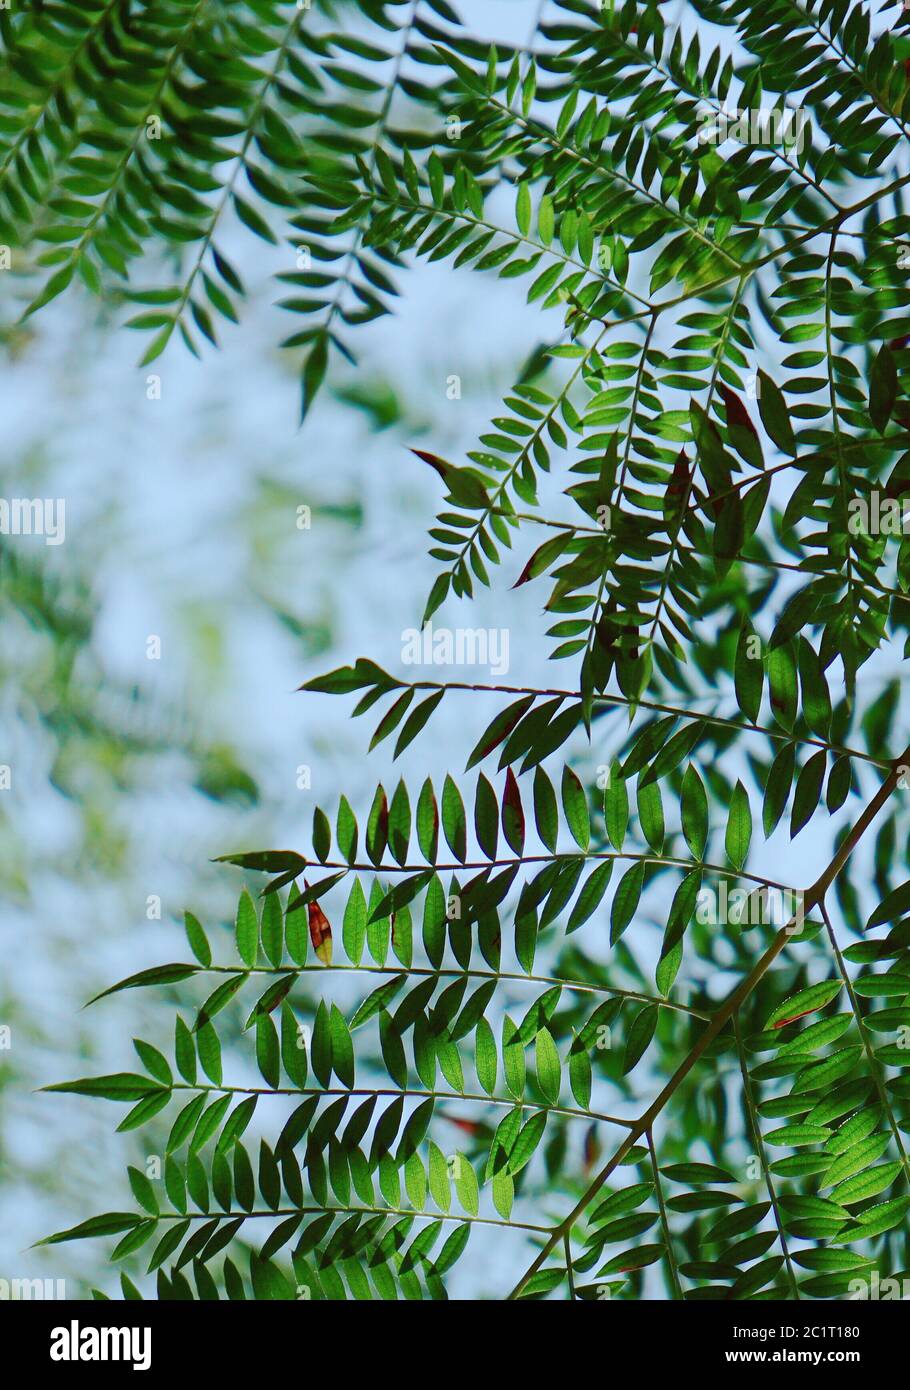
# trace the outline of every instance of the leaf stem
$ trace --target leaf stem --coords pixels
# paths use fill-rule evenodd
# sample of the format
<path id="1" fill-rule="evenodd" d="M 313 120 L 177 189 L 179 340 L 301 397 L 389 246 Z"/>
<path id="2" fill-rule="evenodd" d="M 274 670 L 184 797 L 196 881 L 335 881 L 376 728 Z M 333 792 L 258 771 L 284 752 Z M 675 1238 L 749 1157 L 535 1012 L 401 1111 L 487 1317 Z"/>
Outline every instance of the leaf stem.
<path id="1" fill-rule="evenodd" d="M 544 1235 L 548 1228 L 528 1223 L 462 1214 L 422 1211 L 389 1207 L 338 1205 L 337 1206 L 295 1207 L 247 1211 L 232 1211 L 221 1213 L 201 1212 L 185 1213 L 160 1213 L 156 1220 L 216 1220 L 221 1221 L 254 1218 L 278 1218 L 282 1217 L 335 1214 L 366 1214 L 401 1217 L 410 1217 L 417 1220 L 449 1221 L 523 1230 Z"/>
<path id="2" fill-rule="evenodd" d="M 594 696 L 595 704 L 648 710 L 695 722 L 702 721 L 711 724 L 759 733 L 782 742 L 793 742 L 825 749 L 829 752 L 867 762 L 884 770 L 891 768 L 891 762 L 850 747 L 813 737 L 771 728 L 752 721 L 699 712 L 645 699 L 634 700 L 619 694 L 610 693 Z M 460 682 L 415 681 L 399 683 L 416 689 L 455 690 L 522 695 L 530 694 L 542 698 L 581 699 L 581 692 L 566 689 Z M 693 696 L 695 700 L 716 698 L 715 692 Z"/>
<path id="3" fill-rule="evenodd" d="M 706 1020 L 710 1015 L 667 998 L 605 984 L 569 981 L 557 977 L 469 969 L 382 966 L 367 964 L 343 964 L 334 962 L 328 965 L 262 966 L 249 967 L 245 965 L 203 967 L 198 973 L 249 974 L 320 974 L 330 971 L 375 974 L 392 977 L 403 975 L 428 978 L 432 977 L 505 981 L 556 986 L 580 993 L 608 994 L 658 1006 Z"/>
<path id="4" fill-rule="evenodd" d="M 729 867 L 682 857 L 630 851 L 577 851 L 558 854 L 525 856 L 520 858 L 467 861 L 430 866 L 438 873 L 456 873 L 466 870 L 479 870 L 542 863 L 546 864 L 561 860 L 578 859 L 589 861 L 618 860 L 690 869 L 696 866 L 708 871 L 734 879 L 738 878 L 783 891 L 792 891 L 792 886 Z M 427 872 L 428 865 L 402 864 L 385 864 L 378 866 L 370 862 L 347 863 L 343 861 L 326 860 L 308 864 L 309 868 L 385 874 L 404 873 L 418 874 Z"/>
<path id="5" fill-rule="evenodd" d="M 597 1120 L 630 1130 L 633 1126 L 633 1121 L 593 1111 L 538 1103 L 524 1098 L 491 1096 L 485 1093 L 431 1091 L 415 1088 L 386 1088 L 364 1087 L 360 1088 L 272 1087 L 254 1087 L 175 1083 L 169 1088 L 174 1091 L 183 1090 L 202 1093 L 268 1096 L 330 1096 L 401 1097 L 453 1101 L 475 1102 L 512 1108 L 520 1106 L 534 1111 L 557 1114 L 570 1118 L 581 1118 L 587 1121 Z"/>
<path id="6" fill-rule="evenodd" d="M 672 1235 L 665 1203 L 662 1179 L 659 1168 L 652 1130 L 649 1127 L 646 1137 L 663 1233 L 669 1271 L 675 1299 L 680 1301 L 683 1297 L 678 1270 L 672 1243 Z"/>

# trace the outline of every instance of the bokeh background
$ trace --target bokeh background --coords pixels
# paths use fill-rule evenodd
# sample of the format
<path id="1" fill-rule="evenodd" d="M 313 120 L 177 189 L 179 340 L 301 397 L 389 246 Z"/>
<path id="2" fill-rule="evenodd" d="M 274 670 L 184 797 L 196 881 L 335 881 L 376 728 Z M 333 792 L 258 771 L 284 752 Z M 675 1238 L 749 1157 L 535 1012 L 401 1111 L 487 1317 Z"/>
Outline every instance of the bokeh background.
<path id="1" fill-rule="evenodd" d="M 0 379 L 4 425 L 1 495 L 66 499 L 66 542 L 49 547 L 40 536 L 0 537 L 0 761 L 11 768 L 11 789 L 0 797 L 0 1022 L 10 1029 L 11 1047 L 0 1051 L 0 1278 L 65 1278 L 68 1297 L 88 1297 L 93 1285 L 117 1292 L 103 1240 L 32 1250 L 33 1242 L 94 1212 L 131 1204 L 125 1168 L 143 1158 L 137 1139 L 114 1134 L 119 1107 L 38 1093 L 37 1087 L 74 1076 L 132 1068 L 131 1036 L 146 1037 L 167 1049 L 173 1012 L 140 990 L 82 1009 L 96 992 L 138 968 L 187 955 L 181 913 L 190 907 L 208 928 L 231 924 L 242 876 L 211 860 L 234 849 L 304 845 L 315 804 L 333 806 L 342 790 L 356 808 L 368 805 L 378 780 L 400 775 L 383 749 L 364 761 L 371 728 L 350 722 L 350 703 L 295 692 L 301 681 L 365 653 L 398 670 L 403 629 L 417 625 L 436 570 L 425 534 L 442 495 L 438 478 L 407 451 L 413 443 L 453 457 L 471 448 L 542 333 L 559 337 L 560 315 L 545 323 L 503 281 L 422 265 L 404 279 L 396 314 L 358 330 L 358 368 L 340 362 L 301 430 L 296 359 L 278 350 L 275 272 L 292 267 L 293 248 L 270 250 L 241 227 L 225 224 L 221 243 L 249 289 L 242 323 L 199 363 L 177 341 L 152 367 L 137 368 L 144 344 L 120 327 L 124 315 L 77 290 L 20 325 L 29 287 L 8 275 Z M 480 700 L 467 707 L 447 700 L 410 754 L 410 776 L 460 772 L 477 734 L 498 706 Z M 515 597 L 506 620 L 501 595 L 482 598 L 463 622 L 503 626 L 517 613 L 526 630 L 542 632 L 535 598 Z M 516 39 L 533 21 L 533 5 L 501 3 L 489 8 L 492 31 Z M 521 677 L 543 677 L 547 654 L 542 643 L 521 643 Z M 460 376 L 461 399 L 449 400 L 447 379 Z M 297 528 L 300 506 L 310 507 L 310 528 Z M 520 632 L 512 629 L 513 680 Z M 146 655 L 157 636 L 161 658 Z"/>

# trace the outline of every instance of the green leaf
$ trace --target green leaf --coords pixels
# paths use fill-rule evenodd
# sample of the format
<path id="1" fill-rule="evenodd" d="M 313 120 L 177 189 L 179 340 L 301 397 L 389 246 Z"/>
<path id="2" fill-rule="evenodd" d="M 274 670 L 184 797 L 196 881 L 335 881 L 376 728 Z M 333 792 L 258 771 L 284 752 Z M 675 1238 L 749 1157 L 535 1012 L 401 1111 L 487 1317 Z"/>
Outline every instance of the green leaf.
<path id="1" fill-rule="evenodd" d="M 526 1072 L 525 1054 L 519 1031 L 507 1014 L 503 1021 L 502 1044 L 502 1052 L 506 1087 L 516 1099 L 521 1099 L 524 1091 Z"/>
<path id="2" fill-rule="evenodd" d="M 543 1137 L 547 1122 L 547 1112 L 540 1111 L 531 1116 L 522 1127 L 509 1153 L 508 1166 L 510 1173 L 514 1178 L 530 1160 Z"/>
<path id="3" fill-rule="evenodd" d="M 558 839 L 559 822 L 557 800 L 552 784 L 541 766 L 537 766 L 533 787 L 533 799 L 536 826 L 541 839 L 550 852 L 555 852 Z"/>
<path id="4" fill-rule="evenodd" d="M 772 646 L 768 658 L 768 674 L 770 689 L 771 710 L 776 720 L 786 729 L 792 729 L 796 716 L 798 701 L 797 666 L 793 653 L 791 642 Z"/>
<path id="5" fill-rule="evenodd" d="M 689 1185 L 723 1183 L 735 1183 L 738 1179 L 726 1169 L 711 1164 L 696 1162 L 686 1162 L 662 1166 L 659 1171 L 672 1181 Z"/>
<path id="6" fill-rule="evenodd" d="M 898 379 L 896 363 L 893 354 L 887 344 L 883 344 L 873 361 L 870 374 L 870 388 L 869 415 L 876 430 L 882 435 L 894 411 L 898 390 Z"/>
<path id="7" fill-rule="evenodd" d="M 746 719 L 753 724 L 757 721 L 761 703 L 764 679 L 764 671 L 761 656 L 761 643 L 748 624 L 744 624 L 741 630 L 735 660 L 735 690 L 738 705 Z"/>
<path id="8" fill-rule="evenodd" d="M 806 763 L 798 777 L 795 790 L 791 817 L 790 834 L 792 839 L 805 826 L 821 803 L 821 795 L 826 768 L 827 752 L 823 748 L 813 755 Z"/>
<path id="9" fill-rule="evenodd" d="M 259 933 L 259 924 L 254 903 L 249 893 L 244 889 L 238 904 L 235 925 L 235 935 L 238 952 L 244 964 L 251 967 L 255 965 L 258 953 Z"/>
<path id="10" fill-rule="evenodd" d="M 569 1074 L 572 1093 L 578 1104 L 581 1108 L 586 1109 L 590 1106 L 592 1087 L 592 1068 L 589 1055 L 577 1039 L 569 1055 Z"/>
<path id="11" fill-rule="evenodd" d="M 470 1162 L 461 1152 L 455 1154 L 454 1171 L 454 1184 L 458 1199 L 464 1209 L 469 1215 L 476 1216 L 479 1210 L 479 1187 L 476 1174 Z"/>
<path id="12" fill-rule="evenodd" d="M 622 851 L 629 820 L 629 808 L 628 795 L 625 782 L 620 773 L 618 762 L 614 761 L 609 772 L 609 778 L 605 791 L 605 821 L 610 842 L 616 851 Z"/>
<path id="13" fill-rule="evenodd" d="M 159 985 L 168 985 L 178 983 L 197 973 L 199 966 L 193 964 L 174 963 L 143 970 L 106 989 L 89 1001 L 90 1005 L 101 999 L 124 990 Z"/>
<path id="14" fill-rule="evenodd" d="M 516 855 L 522 856 L 525 840 L 525 818 L 518 783 L 510 766 L 507 770 L 502 805 L 502 826 L 505 837 L 510 847 Z"/>
<path id="15" fill-rule="evenodd" d="M 164 1055 L 155 1047 L 138 1039 L 133 1039 L 134 1046 L 143 1064 L 155 1080 L 165 1087 L 170 1087 L 173 1083 L 173 1077 L 171 1069 Z"/>
<path id="16" fill-rule="evenodd" d="M 703 858 L 707 842 L 709 819 L 708 802 L 703 783 L 694 765 L 690 764 L 687 768 L 683 778 L 681 792 L 681 814 L 683 833 L 689 848 L 698 861 Z"/>
<path id="17" fill-rule="evenodd" d="M 152 1185 L 147 1176 L 135 1167 L 129 1166 L 128 1171 L 129 1182 L 134 1195 L 139 1204 L 154 1217 L 159 1216 L 159 1205 Z"/>
<path id="18" fill-rule="evenodd" d="M 538 1032 L 535 1045 L 537 1079 L 542 1093 L 549 1104 L 556 1105 L 559 1098 L 561 1071 L 559 1055 L 554 1041 L 549 1031 L 545 1028 Z"/>
<path id="19" fill-rule="evenodd" d="M 830 1129 L 822 1126 L 803 1124 L 791 1124 L 769 1132 L 765 1136 L 765 1142 L 772 1146 L 780 1146 L 793 1148 L 824 1143 L 831 1135 Z"/>
<path id="20" fill-rule="evenodd" d="M 191 912 L 185 912 L 184 916 L 185 928 L 188 941 L 193 954 L 203 967 L 209 967 L 212 962 L 211 949 L 202 926 L 196 917 Z"/>
<path id="21" fill-rule="evenodd" d="M 150 1092 L 159 1092 L 161 1088 L 160 1083 L 139 1074 L 129 1073 L 116 1073 L 50 1085 L 41 1089 L 48 1092 L 70 1093 L 117 1101 L 136 1101 L 144 1099 Z"/>
<path id="22" fill-rule="evenodd" d="M 637 785 L 637 807 L 643 833 L 650 847 L 658 853 L 662 852 L 665 830 L 663 807 L 659 783 L 655 781 L 644 783 L 640 774 Z"/>
<path id="23" fill-rule="evenodd" d="M 439 818 L 436 800 L 431 781 L 428 777 L 422 786 L 418 801 L 416 816 L 416 825 L 419 846 L 426 861 L 431 864 L 435 863 L 438 845 L 438 836 Z"/>
<path id="24" fill-rule="evenodd" d="M 542 198 L 538 210 L 538 235 L 543 245 L 547 246 L 551 243 L 554 233 L 554 212 L 552 198 L 546 193 Z"/>
<path id="25" fill-rule="evenodd" d="M 840 980 L 828 980 L 799 991 L 775 1007 L 766 1020 L 764 1025 L 765 1029 L 776 1029 L 824 1007 L 841 992 L 843 985 Z"/>
<path id="26" fill-rule="evenodd" d="M 867 1208 L 856 1215 L 857 1225 L 848 1229 L 843 1235 L 838 1238 L 838 1243 L 858 1239 L 868 1239 L 894 1229 L 901 1224 L 910 1206 L 910 1196 L 903 1196 Z"/>
<path id="27" fill-rule="evenodd" d="M 140 1223 L 142 1218 L 135 1213 L 110 1212 L 85 1221 L 76 1226 L 40 1240 L 37 1244 L 42 1245 L 55 1244 L 73 1240 L 93 1238 L 115 1234 L 132 1229 Z"/>
<path id="28" fill-rule="evenodd" d="M 342 940 L 346 954 L 351 962 L 356 965 L 360 963 L 366 938 L 368 912 L 366 899 L 359 879 L 355 877 L 344 913 L 342 928 Z"/>
<path id="29" fill-rule="evenodd" d="M 887 894 L 870 916 L 866 924 L 867 931 L 884 923 L 889 923 L 899 920 L 910 911 L 910 879 L 898 888 Z"/>
<path id="30" fill-rule="evenodd" d="M 271 965 L 278 966 L 282 963 L 284 926 L 282 909 L 277 893 L 271 893 L 263 901 L 261 929 L 262 946 Z"/>
<path id="31" fill-rule="evenodd" d="M 602 900 L 612 876 L 614 860 L 608 859 L 595 866 L 581 890 L 566 925 L 566 934 L 568 935 L 577 930 L 596 911 Z"/>
<path id="32" fill-rule="evenodd" d="M 789 797 L 795 766 L 795 746 L 791 743 L 785 743 L 777 754 L 770 768 L 765 788 L 763 803 L 763 828 L 766 839 L 772 834 L 780 819 Z"/>
<path id="33" fill-rule="evenodd" d="M 342 795 L 340 799 L 336 822 L 336 837 L 339 848 L 343 856 L 348 863 L 353 863 L 356 858 L 358 839 L 358 827 L 356 818 L 346 798 Z"/>
<path id="34" fill-rule="evenodd" d="M 496 1044 L 491 1027 L 485 1018 L 481 1018 L 477 1026 L 475 1036 L 475 1067 L 481 1088 L 489 1095 L 495 1094 L 498 1064 Z"/>
<path id="35" fill-rule="evenodd" d="M 495 717 L 473 750 L 466 765 L 466 772 L 472 768 L 503 742 L 517 725 L 534 701 L 533 694 L 522 697 L 509 706 Z"/>
<path id="36" fill-rule="evenodd" d="M 842 1206 L 848 1206 L 876 1195 L 891 1185 L 901 1171 L 901 1164 L 895 1161 L 891 1163 L 869 1168 L 838 1184 L 831 1192 L 831 1200 Z"/>
<path id="37" fill-rule="evenodd" d="M 585 791 L 579 779 L 567 765 L 563 768 L 561 789 L 563 808 L 571 834 L 581 849 L 586 851 L 590 843 L 590 823 Z"/>
<path id="38" fill-rule="evenodd" d="M 634 1018 L 628 1034 L 622 1068 L 623 1076 L 632 1070 L 644 1054 L 650 1044 L 656 1029 L 659 1011 L 658 1006 L 649 1004 L 640 1010 Z"/>
<path id="39" fill-rule="evenodd" d="M 430 1195 L 440 1211 L 448 1212 L 451 1205 L 451 1195 L 448 1164 L 444 1155 L 437 1145 L 431 1141 L 429 1145 L 428 1181 Z"/>
<path id="40" fill-rule="evenodd" d="M 407 975 L 403 973 L 377 987 L 357 1009 L 349 1024 L 351 1032 L 360 1027 L 375 1015 L 386 1009 L 391 1000 L 396 996 L 407 981 Z"/>
<path id="41" fill-rule="evenodd" d="M 476 837 L 483 853 L 491 860 L 496 859 L 499 829 L 499 809 L 495 791 L 485 776 L 480 774 L 476 788 L 474 821 Z"/>
<path id="42" fill-rule="evenodd" d="M 889 1136 L 885 1134 L 873 1134 L 853 1145 L 835 1159 L 831 1166 L 824 1173 L 821 1186 L 826 1187 L 835 1185 L 874 1164 L 885 1152 L 889 1145 Z"/>
<path id="43" fill-rule="evenodd" d="M 634 917 L 642 892 L 644 880 L 644 863 L 639 861 L 626 871 L 619 883 L 615 893 L 611 913 L 611 928 L 610 939 L 612 945 L 619 939 Z"/>
<path id="44" fill-rule="evenodd" d="M 730 807 L 725 836 L 725 849 L 728 858 L 737 870 L 742 869 L 747 859 L 752 832 L 752 818 L 748 795 L 741 782 L 737 781 L 731 796 Z"/>
<path id="45" fill-rule="evenodd" d="M 796 455 L 796 445 L 789 414 L 783 395 L 777 385 L 763 370 L 759 369 L 758 376 L 758 397 L 759 409 L 764 426 L 772 440 L 784 453 L 792 456 Z"/>
<path id="46" fill-rule="evenodd" d="M 523 236 L 527 236 L 530 230 L 531 222 L 531 203 L 529 186 L 526 181 L 519 184 L 516 202 L 516 222 L 519 230 Z"/>
<path id="47" fill-rule="evenodd" d="M 388 844 L 389 816 L 388 800 L 384 788 L 380 785 L 376 790 L 367 821 L 366 842 L 367 853 L 370 860 L 376 867 L 380 864 Z"/>
<path id="48" fill-rule="evenodd" d="M 260 1072 L 269 1087 L 276 1089 L 280 1083 L 280 1048 L 276 1028 L 270 1016 L 266 1014 L 260 1014 L 256 1020 L 256 1056 Z"/>
<path id="49" fill-rule="evenodd" d="M 301 378 L 301 400 L 300 419 L 303 423 L 312 405 L 325 376 L 328 362 L 328 338 L 323 334 L 316 339 L 304 362 Z"/>
<path id="50" fill-rule="evenodd" d="M 354 1087 L 355 1075 L 355 1065 L 353 1044 L 350 1031 L 344 1018 L 337 1006 L 332 1003 L 329 1021 L 331 1044 L 332 1067 L 342 1084 L 350 1088 Z"/>
<path id="51" fill-rule="evenodd" d="M 528 974 L 532 974 L 538 938 L 538 924 L 535 910 L 522 913 L 516 913 L 515 922 L 515 947 L 516 955 L 522 967 Z"/>

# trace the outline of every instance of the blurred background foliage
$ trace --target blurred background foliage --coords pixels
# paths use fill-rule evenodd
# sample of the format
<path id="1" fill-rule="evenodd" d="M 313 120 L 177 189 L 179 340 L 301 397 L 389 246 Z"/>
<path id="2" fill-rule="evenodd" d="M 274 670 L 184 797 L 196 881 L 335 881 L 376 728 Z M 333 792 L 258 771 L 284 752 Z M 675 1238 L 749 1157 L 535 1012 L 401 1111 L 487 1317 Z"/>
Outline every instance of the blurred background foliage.
<path id="1" fill-rule="evenodd" d="M 225 333 L 221 351 L 195 364 L 178 342 L 152 368 L 137 370 L 140 341 L 122 334 L 119 299 L 75 291 L 24 322 L 19 318 L 31 295 L 29 257 L 17 251 L 0 310 L 5 436 L 0 494 L 66 498 L 66 542 L 54 548 L 38 537 L 0 537 L 0 761 L 11 766 L 12 788 L 0 797 L 0 1024 L 11 1029 L 11 1048 L 0 1050 L 0 1278 L 66 1278 L 68 1297 L 111 1283 L 103 1241 L 32 1251 L 32 1242 L 123 1196 L 125 1159 L 143 1165 L 139 1139 L 114 1134 L 110 1107 L 33 1093 L 37 1087 L 70 1075 L 118 1069 L 129 1035 L 157 1038 L 170 1019 L 169 1000 L 135 995 L 81 1012 L 87 998 L 133 969 L 184 953 L 182 910 L 188 905 L 208 924 L 232 920 L 238 881 L 210 860 L 245 843 L 294 843 L 318 799 L 367 792 L 364 733 L 340 709 L 314 708 L 293 690 L 306 678 L 382 641 L 395 652 L 401 628 L 417 623 L 432 573 L 421 533 L 439 496 L 427 469 L 401 465 L 406 444 L 420 441 L 435 418 L 434 447 L 468 447 L 513 380 L 540 325 L 540 312 L 522 311 L 504 286 L 426 266 L 416 273 L 396 314 L 360 332 L 358 368 L 339 358 L 320 406 L 301 433 L 294 361 L 274 346 L 274 254 L 228 214 L 222 244 L 247 286 L 243 328 Z M 437 721 L 436 756 L 441 767 L 460 718 L 454 708 Z M 527 7 L 499 4 L 495 18 L 505 33 L 528 27 Z M 462 374 L 462 400 L 445 399 L 449 373 Z M 161 637 L 161 661 L 145 656 L 148 636 Z M 149 371 L 160 376 L 161 399 L 148 399 Z M 296 527 L 300 506 L 310 507 L 310 529 Z M 310 789 L 297 787 L 301 768 L 309 769 Z"/>

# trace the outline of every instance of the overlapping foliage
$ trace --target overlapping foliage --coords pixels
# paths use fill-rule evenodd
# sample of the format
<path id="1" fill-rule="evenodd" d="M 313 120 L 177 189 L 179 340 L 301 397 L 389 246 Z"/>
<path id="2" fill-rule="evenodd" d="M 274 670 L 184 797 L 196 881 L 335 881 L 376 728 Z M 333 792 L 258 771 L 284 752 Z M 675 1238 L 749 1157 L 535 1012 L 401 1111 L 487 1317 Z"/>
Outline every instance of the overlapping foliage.
<path id="1" fill-rule="evenodd" d="M 871 522 L 910 491 L 909 295 L 902 263 L 910 90 L 903 11 L 832 0 L 695 0 L 678 24 L 656 3 L 598 8 L 578 0 L 543 5 L 525 48 L 489 44 L 440 0 L 325 12 L 277 3 L 91 2 L 4 16 L 5 110 L 0 192 L 7 235 L 42 281 L 33 310 L 80 276 L 90 290 L 139 303 L 149 362 L 178 330 L 192 349 L 240 312 L 244 286 L 216 244 L 229 204 L 253 235 L 289 246 L 300 267 L 280 272 L 308 410 L 336 349 L 349 358 L 358 325 L 384 313 L 414 260 L 515 280 L 517 296 L 564 315 L 562 337 L 534 356 L 464 465 L 421 451 L 447 493 L 430 535 L 438 568 L 426 618 L 504 575 L 539 588 L 566 685 L 549 688 L 401 679 L 364 658 L 309 683 L 306 699 L 353 694 L 403 760 L 404 778 L 357 814 L 345 798 L 315 812 L 309 846 L 228 855 L 232 865 L 266 877 L 260 913 L 244 889 L 232 946 L 217 950 L 188 913 L 189 959 L 142 972 L 114 988 L 159 987 L 178 1001 L 173 1063 L 150 1042 L 135 1042 L 142 1070 L 55 1087 L 130 1103 L 120 1129 L 144 1128 L 165 1155 L 161 1183 L 130 1169 L 135 1205 L 51 1238 L 117 1234 L 116 1260 L 149 1248 L 161 1298 L 440 1298 L 457 1259 L 462 1289 L 501 1296 L 842 1297 L 854 1282 L 898 1273 L 907 1260 L 909 964 L 905 743 L 896 664 L 905 655 L 910 556 L 903 530 Z M 436 787 L 420 772 L 420 737 L 441 701 L 471 702 L 479 689 L 502 698 L 467 762 Z M 802 147 L 700 140 L 707 113 L 790 107 L 809 113 Z M 225 1078 L 221 1042 L 239 1036 L 259 1070 Z M 491 1289 L 482 1243 L 489 1228 L 500 1234 L 501 1286 Z M 759 841 L 797 842 L 771 881 Z M 806 890 L 794 917 L 758 911 L 787 890 Z M 137 289 L 158 253 L 168 283 Z"/>

